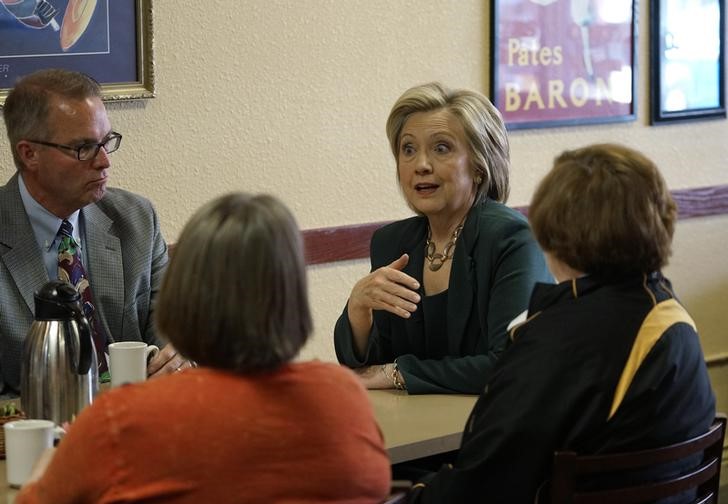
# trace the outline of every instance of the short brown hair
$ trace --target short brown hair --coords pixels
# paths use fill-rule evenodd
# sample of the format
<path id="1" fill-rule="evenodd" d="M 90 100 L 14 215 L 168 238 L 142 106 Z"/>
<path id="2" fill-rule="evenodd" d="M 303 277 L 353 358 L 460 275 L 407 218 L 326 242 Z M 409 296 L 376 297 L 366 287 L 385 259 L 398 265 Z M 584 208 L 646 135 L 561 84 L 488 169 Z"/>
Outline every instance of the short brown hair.
<path id="1" fill-rule="evenodd" d="M 671 246 L 677 209 L 664 180 L 654 163 L 639 152 L 621 145 L 601 144 L 564 152 L 555 159 L 554 166 L 538 186 L 529 208 L 529 217 L 535 236 L 543 249 L 573 268 L 586 273 L 612 276 L 638 272 L 649 273 L 665 266 L 671 253 Z"/>
<path id="2" fill-rule="evenodd" d="M 252 372 L 272 369 L 294 358 L 308 338 L 312 328 L 301 236 L 293 216 L 283 204 L 272 196 L 232 193 L 218 198 L 200 208 L 185 226 L 176 245 L 162 284 L 155 311 L 156 328 L 183 354 L 201 365 L 242 372 Z"/>
<path id="3" fill-rule="evenodd" d="M 92 78 L 82 73 L 63 69 L 45 69 L 30 74 L 20 79 L 9 93 L 4 104 L 3 113 L 7 133 L 16 167 L 22 169 L 22 164 L 16 150 L 16 146 L 19 141 L 25 139 L 48 139 L 54 132 L 50 131 L 48 121 L 49 109 L 52 98 L 59 97 L 80 100 L 92 97 L 101 97 L 101 89 L 99 84 Z"/>
<path id="4" fill-rule="evenodd" d="M 407 119 L 414 113 L 445 109 L 451 112 L 462 124 L 474 163 L 474 173 L 482 179 L 477 189 L 476 202 L 480 201 L 486 196 L 500 202 L 506 202 L 510 191 L 509 178 L 510 155 L 508 136 L 500 113 L 486 97 L 479 93 L 467 90 L 451 90 L 439 83 L 435 82 L 410 88 L 394 103 L 386 124 L 386 131 L 395 160 L 398 162 L 400 136 Z"/>

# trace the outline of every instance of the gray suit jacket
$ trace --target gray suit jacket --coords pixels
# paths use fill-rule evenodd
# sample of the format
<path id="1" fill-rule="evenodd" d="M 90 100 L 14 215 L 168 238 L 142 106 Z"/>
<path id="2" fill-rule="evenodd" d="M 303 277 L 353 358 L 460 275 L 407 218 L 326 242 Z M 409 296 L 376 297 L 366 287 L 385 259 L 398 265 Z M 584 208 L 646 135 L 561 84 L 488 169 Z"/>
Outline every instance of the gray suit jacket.
<path id="1" fill-rule="evenodd" d="M 156 344 L 163 343 L 154 336 L 152 320 L 152 301 L 158 289 L 168 260 L 166 244 L 161 234 L 156 213 L 148 200 L 121 189 L 110 188 L 101 200 L 82 209 L 85 226 L 85 244 L 88 261 L 86 267 L 100 321 L 111 341 L 140 340 Z M 34 292 L 49 280 L 42 256 L 20 197 L 17 172 L 5 186 L 0 187 L 0 388 L 7 392 L 18 392 L 23 343 L 34 316 Z"/>

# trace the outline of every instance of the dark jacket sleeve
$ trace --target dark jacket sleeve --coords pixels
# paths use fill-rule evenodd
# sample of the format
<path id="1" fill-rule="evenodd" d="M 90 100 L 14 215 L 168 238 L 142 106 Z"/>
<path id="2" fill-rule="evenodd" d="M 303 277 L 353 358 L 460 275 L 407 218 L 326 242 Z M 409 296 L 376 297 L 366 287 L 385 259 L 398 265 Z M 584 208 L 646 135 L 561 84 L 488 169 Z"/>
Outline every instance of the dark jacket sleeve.
<path id="1" fill-rule="evenodd" d="M 497 361 L 508 345 L 507 324 L 527 308 L 529 298 L 535 282 L 552 282 L 541 252 L 531 233 L 527 223 L 521 218 L 514 218 L 511 210 L 498 209 L 482 218 L 477 242 L 464 258 L 466 275 L 460 280 L 451 279 L 448 303 L 459 307 L 463 289 L 475 289 L 473 297 L 467 306 L 464 318 L 468 319 L 462 338 L 462 344 L 453 344 L 451 355 L 438 359 L 421 358 L 410 351 L 392 351 L 393 341 L 410 321 L 400 321 L 390 314 L 376 312 L 365 355 L 358 356 L 353 347 L 352 333 L 345 307 L 335 326 L 335 346 L 338 360 L 347 366 L 356 367 L 396 360 L 410 394 L 437 393 L 462 393 L 477 394 L 482 391 Z M 416 255 L 410 248 L 399 249 L 394 246 L 398 235 L 406 235 L 413 231 L 405 225 L 391 225 L 377 231 L 373 236 L 370 253 L 372 271 L 392 261 L 405 252 Z"/>
<path id="2" fill-rule="evenodd" d="M 366 353 L 362 356 L 358 356 L 353 344 L 353 334 L 348 316 L 348 302 L 344 307 L 343 312 L 336 322 L 334 332 L 334 342 L 337 358 L 339 362 L 351 368 L 355 368 L 385 361 L 391 362 L 395 356 L 391 356 L 386 343 L 389 339 L 389 327 L 388 318 L 384 318 L 373 324 L 369 335 Z M 381 242 L 382 230 L 378 230 L 374 234 L 370 243 L 370 272 L 390 262 L 380 258 L 382 249 Z"/>
<path id="3" fill-rule="evenodd" d="M 358 356 L 353 343 L 353 334 L 347 312 L 348 302 L 336 323 L 334 333 L 334 341 L 337 358 L 339 362 L 351 368 L 355 368 L 364 366 L 374 362 L 371 355 L 377 345 L 373 344 L 379 339 L 379 329 L 377 324 L 373 324 L 369 337 L 366 354 L 360 357 Z"/>
<path id="4" fill-rule="evenodd" d="M 528 344 L 516 344 L 508 353 L 474 408 L 466 424 L 461 447 L 454 466 L 445 466 L 436 473 L 424 478 L 412 494 L 410 502 L 425 503 L 456 502 L 470 502 L 475 495 L 490 503 L 509 503 L 531 502 L 548 469 L 558 434 L 569 419 L 570 408 L 562 405 L 582 404 L 586 410 L 579 412 L 592 418 L 589 392 L 576 381 L 573 386 L 567 386 L 570 380 L 569 369 L 564 369 L 557 352 L 546 344 L 535 341 Z M 580 396 L 589 402 L 579 400 Z"/>
<path id="5" fill-rule="evenodd" d="M 508 345 L 507 326 L 514 318 L 527 309 L 529 297 L 536 282 L 551 282 L 552 278 L 546 267 L 542 252 L 535 241 L 527 224 L 521 221 L 510 221 L 502 225 L 488 223 L 488 227 L 481 230 L 480 243 L 473 257 L 476 281 L 476 305 L 474 309 L 478 310 L 479 327 L 471 327 L 469 337 L 477 338 L 474 355 L 459 356 L 422 360 L 411 354 L 401 356 L 396 359 L 409 393 L 463 393 L 478 394 L 482 391 L 502 353 Z M 451 300 L 457 300 L 458 285 L 451 285 Z"/>

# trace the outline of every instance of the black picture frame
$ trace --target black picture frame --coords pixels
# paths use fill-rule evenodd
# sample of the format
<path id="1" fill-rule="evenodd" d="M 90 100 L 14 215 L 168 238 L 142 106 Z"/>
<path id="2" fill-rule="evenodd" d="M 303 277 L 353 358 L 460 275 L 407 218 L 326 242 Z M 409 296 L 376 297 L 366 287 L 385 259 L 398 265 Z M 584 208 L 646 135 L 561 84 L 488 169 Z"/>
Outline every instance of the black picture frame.
<path id="1" fill-rule="evenodd" d="M 13 11 L 22 8 L 27 2 L 11 2 L 0 6 L 0 108 L 17 79 L 34 71 L 53 67 L 84 72 L 101 83 L 103 99 L 108 101 L 150 98 L 155 97 L 153 39 L 153 0 L 102 0 L 86 3 L 75 0 L 50 0 L 43 5 L 51 10 L 53 17 L 42 19 L 36 15 L 25 17 Z M 67 29 L 67 18 L 76 21 L 77 10 L 92 5 L 94 9 L 87 9 L 88 19 L 82 28 L 76 30 L 77 35 L 64 45 L 64 36 L 71 32 Z M 43 23 L 41 27 L 29 26 L 32 22 Z"/>
<path id="2" fill-rule="evenodd" d="M 656 124 L 674 121 L 713 118 L 726 118 L 725 95 L 725 0 L 704 0 L 687 2 L 683 0 L 650 0 L 651 24 L 650 28 L 651 78 L 651 123 Z"/>
<path id="3" fill-rule="evenodd" d="M 636 91 L 638 42 L 638 0 L 491 0 L 491 51 L 490 98 L 502 114 L 508 130 L 632 121 L 636 119 L 637 101 Z"/>

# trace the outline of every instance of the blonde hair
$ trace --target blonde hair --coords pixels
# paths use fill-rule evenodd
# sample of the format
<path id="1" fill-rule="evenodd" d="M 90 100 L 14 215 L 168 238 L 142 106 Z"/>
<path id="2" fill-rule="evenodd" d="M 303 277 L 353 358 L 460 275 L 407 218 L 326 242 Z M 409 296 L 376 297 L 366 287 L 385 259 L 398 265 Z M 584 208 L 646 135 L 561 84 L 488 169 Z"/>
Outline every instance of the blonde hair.
<path id="1" fill-rule="evenodd" d="M 407 119 L 414 113 L 445 109 L 451 112 L 462 124 L 474 163 L 474 172 L 481 179 L 476 192 L 476 203 L 487 196 L 496 201 L 505 202 L 510 192 L 509 177 L 510 155 L 507 133 L 500 113 L 486 97 L 479 93 L 467 90 L 451 90 L 436 82 L 410 88 L 403 93 L 393 106 L 386 123 L 386 131 L 395 160 L 398 162 L 400 136 Z"/>

